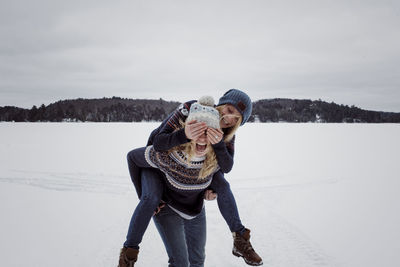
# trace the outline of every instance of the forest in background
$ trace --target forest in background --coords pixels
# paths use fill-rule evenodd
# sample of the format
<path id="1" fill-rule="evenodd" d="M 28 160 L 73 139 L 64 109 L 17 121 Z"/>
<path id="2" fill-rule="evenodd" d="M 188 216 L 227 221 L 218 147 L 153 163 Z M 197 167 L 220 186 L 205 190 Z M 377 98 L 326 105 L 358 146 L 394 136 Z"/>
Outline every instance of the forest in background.
<path id="1" fill-rule="evenodd" d="M 61 100 L 48 105 L 34 106 L 30 109 L 26 109 L 12 106 L 8 106 L 0 107 L 0 121 L 27 122 L 131 122 L 154 121 L 161 121 L 179 106 L 180 102 L 172 101 L 166 101 L 161 98 L 157 100 L 139 99 L 132 99 L 116 97 L 110 98 Z M 354 106 L 340 105 L 332 102 L 330 103 L 320 100 L 288 99 L 277 98 L 275 99 L 264 99 L 253 102 L 253 111 L 249 121 L 252 122 L 307 122 L 330 123 L 400 123 L 400 113 L 364 110 Z"/>

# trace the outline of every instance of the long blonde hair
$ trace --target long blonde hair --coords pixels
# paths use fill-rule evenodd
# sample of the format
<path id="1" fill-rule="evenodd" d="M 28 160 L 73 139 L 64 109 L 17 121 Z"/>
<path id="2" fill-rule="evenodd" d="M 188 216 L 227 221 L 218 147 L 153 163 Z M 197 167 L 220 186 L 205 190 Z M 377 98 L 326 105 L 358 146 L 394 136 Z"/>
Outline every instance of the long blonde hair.
<path id="1" fill-rule="evenodd" d="M 222 129 L 222 130 L 224 133 L 224 142 L 228 143 L 229 142 L 231 141 L 235 134 L 237 130 L 240 126 L 242 121 L 242 116 L 239 116 L 237 121 L 235 125 L 231 127 Z M 216 108 L 220 114 L 221 116 L 222 111 L 226 105 L 226 104 L 218 106 Z M 221 121 L 222 117 L 222 115 L 220 119 Z"/>
<path id="2" fill-rule="evenodd" d="M 218 166 L 216 155 L 212 147 L 209 145 L 207 148 L 207 152 L 205 156 L 205 159 L 199 173 L 198 179 L 203 179 L 214 173 Z M 195 155 L 192 144 L 195 141 L 191 140 L 193 141 L 174 147 L 169 151 L 170 153 L 174 151 L 175 150 L 182 151 L 186 157 L 185 159 L 187 164 L 191 164 L 191 160 Z"/>
<path id="3" fill-rule="evenodd" d="M 212 174 L 216 170 L 218 166 L 218 162 L 213 147 L 210 145 L 207 146 L 207 151 L 201 170 L 200 170 L 198 179 L 203 179 L 207 177 Z M 186 163 L 189 164 L 191 163 L 191 159 L 195 156 L 195 152 L 193 149 L 193 145 L 191 145 L 195 142 L 193 139 L 192 141 L 172 148 L 167 152 L 171 153 L 177 150 L 183 152 L 185 152 L 184 153 L 186 157 Z M 185 125 L 185 123 L 184 122 L 180 120 L 180 124 L 183 129 Z"/>

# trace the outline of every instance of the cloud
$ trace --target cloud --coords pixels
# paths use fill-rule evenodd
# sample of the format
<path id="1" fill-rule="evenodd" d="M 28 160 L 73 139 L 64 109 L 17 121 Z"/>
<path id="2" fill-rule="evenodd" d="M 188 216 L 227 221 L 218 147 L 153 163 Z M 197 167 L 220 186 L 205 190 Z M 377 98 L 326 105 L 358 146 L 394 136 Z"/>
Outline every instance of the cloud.
<path id="1" fill-rule="evenodd" d="M 330 98 L 334 100 L 391 110 L 400 110 L 400 100 L 399 83 L 399 54 L 400 38 L 397 32 L 399 3 L 392 1 L 252 1 L 150 1 L 34 1 L 22 0 L 18 1 L 2 1 L 0 15 L 0 32 L 2 39 L 0 46 L 0 105 L 31 105 L 63 98 L 112 96 L 153 98 L 157 96 L 184 101 L 184 97 L 196 97 L 203 92 L 222 92 L 233 87 L 246 89 L 254 98 L 283 97 Z M 383 97 L 376 98 L 377 93 Z"/>

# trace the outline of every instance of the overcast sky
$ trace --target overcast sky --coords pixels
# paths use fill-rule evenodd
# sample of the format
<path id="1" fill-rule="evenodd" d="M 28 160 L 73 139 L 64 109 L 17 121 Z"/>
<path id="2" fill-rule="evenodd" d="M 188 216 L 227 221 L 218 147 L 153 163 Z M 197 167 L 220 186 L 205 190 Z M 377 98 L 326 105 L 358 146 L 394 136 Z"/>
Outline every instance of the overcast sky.
<path id="1" fill-rule="evenodd" d="M 370 0 L 305 0 L 215 0 L 211 1 L 173 0 L 125 0 L 104 1 L 94 0 L 0 0 L 0 106 L 10 105 L 29 108 L 34 105 L 49 104 L 61 99 L 112 97 L 145 98 L 184 101 L 197 98 L 206 94 L 218 99 L 228 88 L 238 88 L 247 92 L 253 100 L 268 98 L 294 98 L 333 101 L 339 104 L 354 105 L 365 109 L 400 112 L 400 1 Z"/>

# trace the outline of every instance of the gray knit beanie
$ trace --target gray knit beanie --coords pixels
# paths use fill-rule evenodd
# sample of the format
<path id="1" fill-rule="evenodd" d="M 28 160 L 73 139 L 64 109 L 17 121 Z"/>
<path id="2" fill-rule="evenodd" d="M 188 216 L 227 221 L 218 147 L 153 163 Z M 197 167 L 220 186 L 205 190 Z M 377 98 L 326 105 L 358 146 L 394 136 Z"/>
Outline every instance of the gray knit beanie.
<path id="1" fill-rule="evenodd" d="M 242 116 L 242 120 L 241 125 L 242 125 L 247 122 L 252 112 L 252 103 L 250 97 L 245 93 L 237 89 L 229 89 L 219 100 L 218 106 L 225 104 L 230 104 L 234 106 L 240 113 Z"/>
<path id="2" fill-rule="evenodd" d="M 204 122 L 208 125 L 207 126 L 212 128 L 219 129 L 220 127 L 220 117 L 219 113 L 214 107 L 214 99 L 210 96 L 204 96 L 200 98 L 198 102 L 193 103 L 190 108 L 189 114 L 186 120 L 187 121 L 195 120 L 199 122 Z"/>

